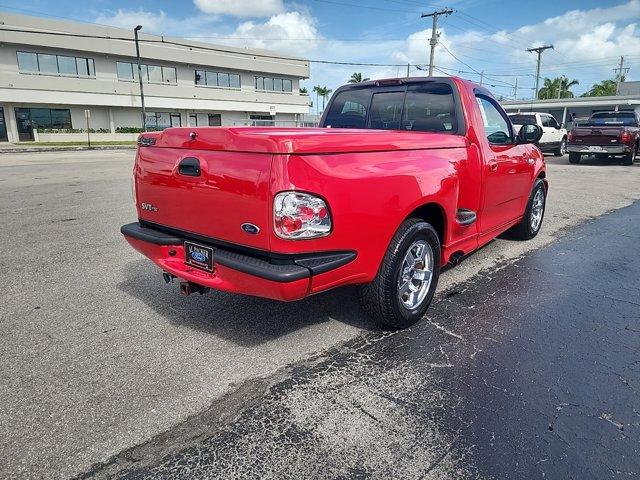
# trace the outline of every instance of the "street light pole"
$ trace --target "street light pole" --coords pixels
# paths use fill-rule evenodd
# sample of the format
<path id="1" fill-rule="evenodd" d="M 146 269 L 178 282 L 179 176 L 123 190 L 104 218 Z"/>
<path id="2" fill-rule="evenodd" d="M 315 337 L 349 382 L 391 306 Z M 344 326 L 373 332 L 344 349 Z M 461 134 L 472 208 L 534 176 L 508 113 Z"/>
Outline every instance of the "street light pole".
<path id="1" fill-rule="evenodd" d="M 138 36 L 138 31 L 142 29 L 142 25 L 139 25 L 134 28 L 135 45 L 136 49 L 136 55 L 137 63 L 140 94 L 142 110 L 142 125 L 143 131 L 146 131 L 146 113 L 145 106 L 143 85 L 141 64 L 140 57 L 139 43 Z"/>

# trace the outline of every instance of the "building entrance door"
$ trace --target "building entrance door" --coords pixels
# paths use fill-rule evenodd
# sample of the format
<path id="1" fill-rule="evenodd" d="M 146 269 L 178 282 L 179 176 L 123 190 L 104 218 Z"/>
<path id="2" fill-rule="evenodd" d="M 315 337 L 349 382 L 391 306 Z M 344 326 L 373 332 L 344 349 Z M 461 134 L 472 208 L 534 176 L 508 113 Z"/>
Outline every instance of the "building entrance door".
<path id="1" fill-rule="evenodd" d="M 4 142 L 8 141 L 7 131 L 5 119 L 4 114 L 4 109 L 0 107 L 0 142 Z"/>
<path id="2" fill-rule="evenodd" d="M 170 116 L 170 121 L 171 127 L 180 127 L 181 125 L 181 118 L 180 114 L 173 114 L 173 112 Z"/>
<path id="3" fill-rule="evenodd" d="M 18 141 L 33 141 L 34 139 L 31 117 L 29 109 L 20 108 L 16 108 L 15 111 L 16 120 L 17 124 L 18 136 Z"/>

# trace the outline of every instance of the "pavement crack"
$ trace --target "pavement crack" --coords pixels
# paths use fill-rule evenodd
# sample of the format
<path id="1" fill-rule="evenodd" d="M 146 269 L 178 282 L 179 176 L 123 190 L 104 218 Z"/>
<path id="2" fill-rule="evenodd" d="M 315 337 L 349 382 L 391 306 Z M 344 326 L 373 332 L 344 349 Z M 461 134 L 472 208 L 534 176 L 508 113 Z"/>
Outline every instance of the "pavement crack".
<path id="1" fill-rule="evenodd" d="M 464 339 L 461 335 L 454 332 L 429 319 L 428 318 L 428 323 L 429 323 L 439 330 L 443 332 L 448 335 L 453 336 L 453 337 L 464 341 Z"/>

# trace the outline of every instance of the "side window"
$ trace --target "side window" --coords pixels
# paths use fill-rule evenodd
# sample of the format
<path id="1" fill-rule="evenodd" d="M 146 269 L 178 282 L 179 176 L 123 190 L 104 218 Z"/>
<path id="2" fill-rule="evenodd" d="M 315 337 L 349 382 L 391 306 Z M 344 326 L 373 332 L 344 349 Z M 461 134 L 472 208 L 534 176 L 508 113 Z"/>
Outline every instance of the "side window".
<path id="1" fill-rule="evenodd" d="M 549 127 L 553 126 L 550 124 L 550 117 L 546 115 L 540 115 L 541 121 L 541 125 L 544 127 Z"/>
<path id="2" fill-rule="evenodd" d="M 396 130 L 400 128 L 400 123 L 403 107 L 405 92 L 402 91 L 398 92 L 390 92 L 374 93 L 370 109 L 369 124 L 369 128 L 373 129 Z"/>
<path id="3" fill-rule="evenodd" d="M 493 101 L 483 95 L 476 95 L 477 102 L 479 106 L 483 121 L 486 135 L 489 143 L 499 145 L 512 143 L 512 137 L 510 123 L 501 112 L 496 105 L 494 105 Z"/>
<path id="4" fill-rule="evenodd" d="M 555 117 L 551 116 L 548 117 L 549 127 L 556 128 L 560 127 L 559 126 L 558 122 L 556 121 Z"/>

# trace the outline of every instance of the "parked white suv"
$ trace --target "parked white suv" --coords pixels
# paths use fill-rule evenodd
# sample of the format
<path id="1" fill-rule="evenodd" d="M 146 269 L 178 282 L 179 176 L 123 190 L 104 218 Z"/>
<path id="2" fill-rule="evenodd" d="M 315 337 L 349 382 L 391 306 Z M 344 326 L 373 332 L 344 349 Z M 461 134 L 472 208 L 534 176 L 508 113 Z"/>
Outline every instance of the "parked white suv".
<path id="1" fill-rule="evenodd" d="M 537 112 L 526 112 L 522 113 L 512 113 L 508 114 L 515 128 L 514 131 L 518 131 L 520 127 L 525 124 L 536 124 L 542 128 L 543 134 L 538 144 L 539 148 L 544 152 L 550 152 L 557 156 L 561 156 L 566 153 L 567 135 L 566 129 L 561 126 L 553 116 L 547 113 Z"/>

